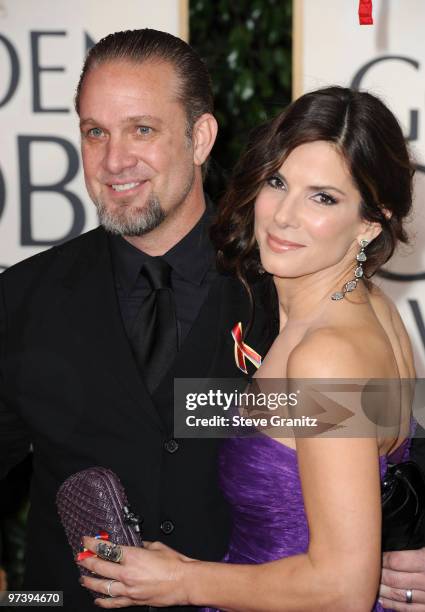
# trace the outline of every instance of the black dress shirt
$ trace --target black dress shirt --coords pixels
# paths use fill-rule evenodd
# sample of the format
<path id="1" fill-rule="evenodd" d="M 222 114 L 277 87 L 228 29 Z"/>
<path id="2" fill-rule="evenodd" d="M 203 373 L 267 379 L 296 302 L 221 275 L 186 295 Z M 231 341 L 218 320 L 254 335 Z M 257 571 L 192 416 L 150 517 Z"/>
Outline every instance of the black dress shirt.
<path id="1" fill-rule="evenodd" d="M 161 257 L 171 266 L 171 284 L 175 300 L 179 342 L 180 347 L 190 330 L 217 274 L 215 267 L 215 253 L 209 238 L 208 232 L 212 213 L 210 205 L 195 226 L 175 245 Z M 118 299 L 125 330 L 129 335 L 139 309 L 143 301 L 149 294 L 151 290 L 148 280 L 144 275 L 140 273 L 142 266 L 151 256 L 135 247 L 122 237 L 115 235 L 109 235 L 110 240 L 113 268 Z"/>

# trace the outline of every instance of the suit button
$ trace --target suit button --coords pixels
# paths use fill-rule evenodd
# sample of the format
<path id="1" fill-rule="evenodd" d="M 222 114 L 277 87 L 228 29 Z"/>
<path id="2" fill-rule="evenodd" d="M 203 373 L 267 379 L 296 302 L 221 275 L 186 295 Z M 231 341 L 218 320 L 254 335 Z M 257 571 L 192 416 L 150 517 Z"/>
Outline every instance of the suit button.
<path id="1" fill-rule="evenodd" d="M 168 520 L 166 520 L 161 523 L 160 528 L 163 533 L 167 535 L 171 534 L 173 532 L 175 527 L 172 521 Z"/>
<path id="2" fill-rule="evenodd" d="M 176 440 L 172 439 L 169 440 L 168 440 L 164 443 L 164 447 L 167 452 L 171 454 L 175 453 L 178 450 L 179 446 L 179 445 Z"/>

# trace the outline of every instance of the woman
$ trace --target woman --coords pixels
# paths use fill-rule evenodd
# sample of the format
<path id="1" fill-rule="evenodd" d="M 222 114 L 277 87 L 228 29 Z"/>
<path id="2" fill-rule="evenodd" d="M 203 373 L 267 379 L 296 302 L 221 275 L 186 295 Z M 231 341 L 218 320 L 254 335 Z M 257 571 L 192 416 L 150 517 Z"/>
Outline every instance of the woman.
<path id="1" fill-rule="evenodd" d="M 222 268 L 236 273 L 251 293 L 250 285 L 259 276 L 264 287 L 272 280 L 277 298 L 280 330 L 257 374 L 259 384 L 266 378 L 297 379 L 399 379 L 415 377 L 411 346 L 400 318 L 393 305 L 367 278 L 390 258 L 398 241 L 407 242 L 402 222 L 411 209 L 412 169 L 400 126 L 385 105 L 370 94 L 334 87 L 305 94 L 269 123 L 256 130 L 235 171 L 212 232 Z M 381 544 L 380 477 L 385 471 L 388 455 L 397 450 L 400 455 L 406 452 L 406 431 L 397 428 L 392 437 L 332 438 L 320 436 L 274 439 L 265 435 L 225 440 L 220 459 L 221 484 L 233 511 L 234 529 L 225 563 L 208 563 L 190 559 L 159 543 L 147 544 L 147 551 L 124 548 L 121 565 L 90 558 L 81 565 L 116 581 L 82 578 L 83 586 L 115 596 L 96 601 L 103 607 L 186 605 L 207 606 L 223 610 L 327 610 L 362 611 L 383 609 L 376 600 L 380 571 Z M 410 398 L 403 394 L 398 410 L 408 412 Z M 84 544 L 94 551 L 96 542 L 88 537 Z"/>

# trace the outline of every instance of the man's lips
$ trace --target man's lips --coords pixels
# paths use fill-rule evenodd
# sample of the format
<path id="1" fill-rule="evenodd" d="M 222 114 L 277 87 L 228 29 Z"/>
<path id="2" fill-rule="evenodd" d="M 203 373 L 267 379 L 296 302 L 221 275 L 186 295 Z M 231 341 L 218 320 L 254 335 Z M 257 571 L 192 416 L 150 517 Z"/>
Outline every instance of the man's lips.
<path id="1" fill-rule="evenodd" d="M 283 240 L 269 233 L 267 235 L 267 242 L 270 249 L 274 251 L 279 253 L 291 250 L 296 250 L 307 246 L 302 244 L 286 240 Z"/>
<path id="2" fill-rule="evenodd" d="M 108 183 L 106 185 L 109 192 L 118 197 L 122 195 L 128 196 L 138 192 L 146 185 L 147 181 L 145 180 L 138 181 L 132 181 Z"/>

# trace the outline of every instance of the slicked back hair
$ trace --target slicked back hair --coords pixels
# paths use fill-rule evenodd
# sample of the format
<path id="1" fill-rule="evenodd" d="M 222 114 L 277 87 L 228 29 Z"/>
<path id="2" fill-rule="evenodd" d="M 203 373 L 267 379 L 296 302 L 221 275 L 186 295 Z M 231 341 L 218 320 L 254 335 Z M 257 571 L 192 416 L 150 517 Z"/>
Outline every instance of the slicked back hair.
<path id="1" fill-rule="evenodd" d="M 80 110 L 80 96 L 86 74 L 101 64 L 112 61 L 127 61 L 137 65 L 147 61 L 157 62 L 162 61 L 171 64 L 175 69 L 179 84 L 177 95 L 186 112 L 188 136 L 191 136 L 194 123 L 203 113 L 213 113 L 213 100 L 211 80 L 207 69 L 203 61 L 196 51 L 182 40 L 168 33 L 152 29 L 144 29 L 123 31 L 110 34 L 99 41 L 88 53 L 80 77 L 75 96 L 75 107 L 78 114 Z"/>

